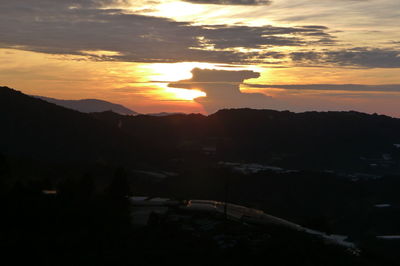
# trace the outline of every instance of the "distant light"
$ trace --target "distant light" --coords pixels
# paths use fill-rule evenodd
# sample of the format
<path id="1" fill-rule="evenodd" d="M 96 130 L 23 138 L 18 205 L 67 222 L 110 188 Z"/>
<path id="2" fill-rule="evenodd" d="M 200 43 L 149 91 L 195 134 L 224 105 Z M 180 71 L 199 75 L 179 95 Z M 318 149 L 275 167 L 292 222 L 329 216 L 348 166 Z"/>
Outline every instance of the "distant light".
<path id="1" fill-rule="evenodd" d="M 42 193 L 46 195 L 56 195 L 57 193 L 57 191 L 55 190 L 42 190 Z"/>

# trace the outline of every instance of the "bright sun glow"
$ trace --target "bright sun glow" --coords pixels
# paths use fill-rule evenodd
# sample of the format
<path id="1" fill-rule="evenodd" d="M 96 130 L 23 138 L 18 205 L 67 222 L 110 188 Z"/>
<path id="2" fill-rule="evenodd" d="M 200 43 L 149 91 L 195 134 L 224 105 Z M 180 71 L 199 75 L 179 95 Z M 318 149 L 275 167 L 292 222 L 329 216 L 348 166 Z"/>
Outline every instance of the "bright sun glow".
<path id="1" fill-rule="evenodd" d="M 214 69 L 215 68 L 214 64 L 205 63 L 191 62 L 182 62 L 180 63 L 156 63 L 147 65 L 148 71 L 149 73 L 147 78 L 151 81 L 176 81 L 188 79 L 192 78 L 191 70 L 196 67 L 201 68 L 210 68 Z"/>
<path id="2" fill-rule="evenodd" d="M 104 56 L 118 56 L 122 54 L 119 52 L 114 51 L 96 50 L 82 50 L 79 52 L 81 52 L 88 55 L 99 56 L 99 57 Z"/>
<path id="3" fill-rule="evenodd" d="M 240 23 L 244 25 L 257 26 L 272 24 L 272 21 L 265 18 L 265 6 L 245 6 L 241 5 L 225 6 L 222 9 L 220 5 L 197 4 L 171 0 L 165 0 L 155 5 L 150 9 L 144 9 L 141 11 L 133 5 L 131 9 L 136 11 L 139 10 L 143 14 L 153 16 L 170 18 L 177 21 L 188 22 L 188 21 L 194 24 L 218 25 L 219 24 L 231 24 Z M 247 18 L 245 17 L 250 14 L 252 15 Z"/>
<path id="4" fill-rule="evenodd" d="M 186 21 L 190 18 L 192 18 L 198 15 L 203 13 L 206 9 L 203 5 L 196 5 L 188 3 L 182 2 L 168 2 L 166 3 L 161 3 L 154 8 L 156 9 L 149 13 L 149 15 L 157 16 L 174 18 L 182 21 Z"/>
<path id="5" fill-rule="evenodd" d="M 166 88 L 165 91 L 166 93 L 170 94 L 174 97 L 181 100 L 186 100 L 191 101 L 199 97 L 205 97 L 206 95 L 206 93 L 202 91 L 198 90 L 190 89 L 170 88 Z"/>

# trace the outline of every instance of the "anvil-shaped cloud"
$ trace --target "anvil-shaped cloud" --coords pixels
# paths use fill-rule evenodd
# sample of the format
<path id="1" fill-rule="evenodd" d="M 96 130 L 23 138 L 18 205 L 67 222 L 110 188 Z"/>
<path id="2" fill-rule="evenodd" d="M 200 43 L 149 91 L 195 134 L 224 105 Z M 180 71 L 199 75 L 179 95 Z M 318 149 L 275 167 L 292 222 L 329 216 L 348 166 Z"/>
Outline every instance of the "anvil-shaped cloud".
<path id="1" fill-rule="evenodd" d="M 212 113 L 220 109 L 227 108 L 236 108 L 247 107 L 263 109 L 268 108 L 272 101 L 272 98 L 260 93 L 244 93 L 239 89 L 244 80 L 260 77 L 259 73 L 252 71 L 245 70 L 243 71 L 234 71 L 196 68 L 192 70 L 193 77 L 188 80 L 184 80 L 169 84 L 169 87 L 192 89 L 198 89 L 205 92 L 208 96 L 196 98 L 195 101 L 201 104 L 208 113 Z"/>

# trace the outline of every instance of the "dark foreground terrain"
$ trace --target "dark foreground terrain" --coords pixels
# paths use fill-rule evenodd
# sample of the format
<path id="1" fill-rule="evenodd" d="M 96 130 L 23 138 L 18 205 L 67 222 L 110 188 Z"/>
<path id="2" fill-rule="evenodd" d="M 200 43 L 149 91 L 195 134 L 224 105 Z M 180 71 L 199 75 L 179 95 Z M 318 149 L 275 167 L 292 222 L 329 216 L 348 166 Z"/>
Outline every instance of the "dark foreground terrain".
<path id="1" fill-rule="evenodd" d="M 124 196 L 126 192 L 121 177 L 117 175 L 104 193 L 93 194 L 90 178 L 85 176 L 79 184 L 63 184 L 56 195 L 42 193 L 39 183 L 27 185 L 17 184 L 12 190 L 2 194 L 1 247 L 4 260 L 9 260 L 13 264 L 39 263 L 43 265 L 217 265 L 252 265 L 260 263 L 278 265 L 395 265 L 391 259 L 382 257 L 367 250 L 360 251 L 325 242 L 320 238 L 278 226 L 254 226 L 232 221 L 226 221 L 220 216 L 211 216 L 205 213 L 183 213 L 177 210 L 169 214 L 169 218 L 153 215 L 145 227 L 137 227 L 131 224 L 130 212 L 131 208 Z"/>
<path id="2" fill-rule="evenodd" d="M 220 111 L 210 116 L 181 114 L 159 117 L 141 115 L 137 116 L 124 116 L 110 112 L 87 114 L 67 109 L 23 94 L 5 87 L 0 87 L 0 202 L 2 213 L 0 228 L 0 248 L 11 261 L 20 264 L 39 262 L 43 265 L 157 265 L 173 263 L 177 265 L 256 265 L 257 261 L 273 265 L 399 265 L 400 229 L 400 120 L 384 116 L 350 112 L 298 113 L 245 109 Z M 343 236 L 358 246 L 356 251 L 328 243 L 320 238 L 277 226 L 260 227 L 235 221 L 226 221 L 224 217 L 200 213 L 188 215 L 173 211 L 174 220 L 154 214 L 146 226 L 138 227 L 132 219 L 132 207 L 127 200 L 127 195 L 163 197 L 179 200 L 200 199 L 226 201 L 254 208 L 312 229 Z M 204 223 L 213 225 L 212 231 Z"/>

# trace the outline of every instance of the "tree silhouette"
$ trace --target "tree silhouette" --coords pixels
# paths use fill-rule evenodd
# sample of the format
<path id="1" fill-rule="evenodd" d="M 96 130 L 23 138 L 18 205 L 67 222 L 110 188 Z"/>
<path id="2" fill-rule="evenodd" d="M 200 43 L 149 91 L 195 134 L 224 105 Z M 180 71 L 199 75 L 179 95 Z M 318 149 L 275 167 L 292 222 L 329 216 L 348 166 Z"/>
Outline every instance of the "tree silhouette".
<path id="1" fill-rule="evenodd" d="M 95 190 L 95 186 L 93 178 L 89 173 L 87 173 L 83 175 L 83 177 L 79 180 L 78 189 L 78 194 L 80 199 L 83 200 L 90 200 L 93 196 Z"/>
<path id="2" fill-rule="evenodd" d="M 123 199 L 127 197 L 130 193 L 130 186 L 128 181 L 127 174 L 124 168 L 118 168 L 115 172 L 114 176 L 111 182 L 111 183 L 107 189 L 106 193 L 110 198 L 115 199 Z"/>
<path id="3" fill-rule="evenodd" d="M 58 196 L 62 199 L 67 200 L 71 200 L 75 198 L 76 194 L 76 184 L 75 180 L 71 178 L 68 178 L 64 180 L 60 182 L 60 183 L 58 186 Z"/>
<path id="4" fill-rule="evenodd" d="M 4 155 L 0 153 L 0 176 L 4 175 L 8 170 L 8 166 L 7 161 Z"/>
<path id="5" fill-rule="evenodd" d="M 4 156 L 0 153 L 0 194 L 3 195 L 1 194 L 5 193 L 5 186 L 6 188 L 5 182 L 5 178 L 2 178 L 6 173 L 8 170 L 8 165 L 6 160 Z"/>

